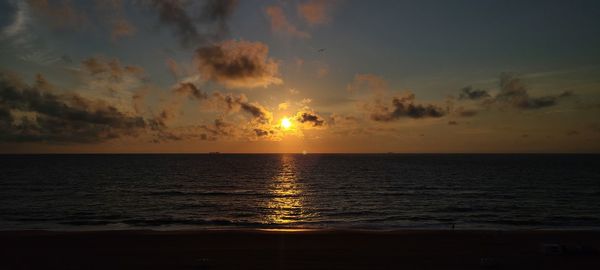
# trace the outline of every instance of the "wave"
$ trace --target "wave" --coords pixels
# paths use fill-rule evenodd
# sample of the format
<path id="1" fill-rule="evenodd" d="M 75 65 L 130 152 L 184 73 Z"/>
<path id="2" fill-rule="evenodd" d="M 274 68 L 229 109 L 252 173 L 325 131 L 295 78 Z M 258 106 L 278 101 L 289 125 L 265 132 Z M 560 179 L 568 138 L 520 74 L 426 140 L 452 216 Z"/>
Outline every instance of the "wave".
<path id="1" fill-rule="evenodd" d="M 228 191 L 224 190 L 204 191 L 191 191 L 169 190 L 163 191 L 155 191 L 143 192 L 147 195 L 156 196 L 231 196 L 235 195 L 240 196 L 258 196 L 263 194 L 255 191 L 249 190 L 232 190 Z"/>

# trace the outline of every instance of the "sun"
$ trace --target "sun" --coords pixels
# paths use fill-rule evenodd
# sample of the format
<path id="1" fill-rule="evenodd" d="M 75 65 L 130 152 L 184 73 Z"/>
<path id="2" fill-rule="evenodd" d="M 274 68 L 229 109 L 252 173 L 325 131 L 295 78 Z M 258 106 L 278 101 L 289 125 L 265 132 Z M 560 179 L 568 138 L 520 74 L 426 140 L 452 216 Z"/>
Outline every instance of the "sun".
<path id="1" fill-rule="evenodd" d="M 285 117 L 281 119 L 281 127 L 286 130 L 290 129 L 292 127 L 292 123 L 289 118 Z"/>

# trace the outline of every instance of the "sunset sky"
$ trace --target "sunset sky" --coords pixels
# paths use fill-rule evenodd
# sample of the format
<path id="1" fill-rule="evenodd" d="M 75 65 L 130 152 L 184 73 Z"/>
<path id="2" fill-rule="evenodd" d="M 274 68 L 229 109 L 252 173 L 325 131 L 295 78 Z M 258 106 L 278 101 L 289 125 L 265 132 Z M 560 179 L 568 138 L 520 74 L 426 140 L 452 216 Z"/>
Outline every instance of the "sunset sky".
<path id="1" fill-rule="evenodd" d="M 1 0 L 0 5 L 0 152 L 14 153 L 131 152 L 303 152 L 479 152 L 600 152 L 600 1 L 391 1 L 327 0 L 270 1 L 250 0 L 163 0 L 93 0 L 87 1 Z"/>

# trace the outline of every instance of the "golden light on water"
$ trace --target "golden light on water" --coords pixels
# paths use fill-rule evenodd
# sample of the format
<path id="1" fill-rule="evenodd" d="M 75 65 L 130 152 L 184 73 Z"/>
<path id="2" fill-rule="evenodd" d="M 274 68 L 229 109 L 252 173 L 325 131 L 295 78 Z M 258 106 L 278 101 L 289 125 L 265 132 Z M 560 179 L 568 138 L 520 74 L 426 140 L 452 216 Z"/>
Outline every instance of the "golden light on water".
<path id="1" fill-rule="evenodd" d="M 266 206 L 268 210 L 264 222 L 271 224 L 287 224 L 306 220 L 309 216 L 304 204 L 304 194 L 305 192 L 297 181 L 297 175 L 295 161 L 294 157 L 290 155 L 281 155 L 281 168 L 278 174 L 273 177 L 272 182 L 269 188 L 272 198 L 268 201 Z"/>

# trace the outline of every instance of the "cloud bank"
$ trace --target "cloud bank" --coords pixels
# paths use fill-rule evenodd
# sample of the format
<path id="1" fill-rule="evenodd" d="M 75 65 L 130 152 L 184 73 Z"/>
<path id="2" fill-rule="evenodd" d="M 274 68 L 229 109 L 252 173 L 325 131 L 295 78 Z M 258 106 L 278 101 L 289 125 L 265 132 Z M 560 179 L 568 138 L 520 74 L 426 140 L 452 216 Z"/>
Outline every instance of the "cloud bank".
<path id="1" fill-rule="evenodd" d="M 65 142 L 99 142 L 126 136 L 134 136 L 140 133 L 146 126 L 146 122 L 142 117 L 124 114 L 114 107 L 100 100 L 90 100 L 73 93 L 67 94 L 59 94 L 49 91 L 54 88 L 39 74 L 34 85 L 28 85 L 19 78 L 13 75 L 4 73 L 0 75 L 0 141 L 9 142 L 30 142 L 41 141 L 54 143 Z"/>

